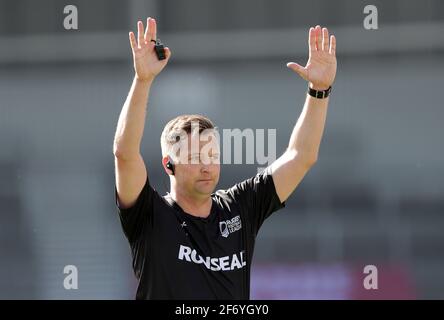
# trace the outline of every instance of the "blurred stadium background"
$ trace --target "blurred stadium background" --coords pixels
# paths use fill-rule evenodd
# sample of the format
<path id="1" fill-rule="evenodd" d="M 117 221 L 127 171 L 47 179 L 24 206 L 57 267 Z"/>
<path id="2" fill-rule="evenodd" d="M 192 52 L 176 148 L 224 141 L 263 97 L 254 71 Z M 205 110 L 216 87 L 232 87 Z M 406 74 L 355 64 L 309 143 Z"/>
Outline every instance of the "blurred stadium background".
<path id="1" fill-rule="evenodd" d="M 159 137 L 164 124 L 178 113 L 202 113 L 214 119 L 220 129 L 247 128 L 277 129 L 277 154 L 283 152 L 304 102 L 306 83 L 284 65 L 289 61 L 305 63 L 307 56 L 307 32 L 309 25 L 326 25 L 337 37 L 338 72 L 330 104 L 327 124 L 318 161 L 283 209 L 265 223 L 258 237 L 253 265 L 252 298 L 307 299 L 411 299 L 444 299 L 444 167 L 442 86 L 444 82 L 444 2 L 438 0 L 410 1 L 323 1 L 263 0 L 111 1 L 1 0 L 0 10 L 0 299 L 133 299 L 136 283 L 131 268 L 130 251 L 120 227 L 114 203 L 114 179 L 112 145 L 118 115 L 129 89 L 133 72 L 127 32 L 135 29 L 136 21 L 151 16 L 158 20 L 158 37 L 172 49 L 173 57 L 152 88 L 142 151 L 154 185 L 161 194 L 167 190 L 168 180 L 161 167 Z M 223 165 L 219 189 L 255 174 L 258 164 L 250 165 Z M 79 30 L 63 30 L 63 7 L 69 4 L 77 5 L 79 13 Z M 368 4 L 377 5 L 380 29 L 371 31 L 363 29 L 364 7 Z M 379 290 L 363 290 L 364 265 L 378 266 Z M 79 290 L 64 290 L 64 265 L 76 265 L 79 272 Z"/>

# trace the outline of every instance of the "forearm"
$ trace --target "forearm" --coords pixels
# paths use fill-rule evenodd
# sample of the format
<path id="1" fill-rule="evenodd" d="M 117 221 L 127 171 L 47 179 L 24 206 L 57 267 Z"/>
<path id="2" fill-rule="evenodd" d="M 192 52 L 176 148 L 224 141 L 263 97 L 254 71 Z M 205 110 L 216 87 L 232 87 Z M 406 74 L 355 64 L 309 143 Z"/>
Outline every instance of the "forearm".
<path id="1" fill-rule="evenodd" d="M 114 154 L 119 157 L 130 159 L 136 157 L 140 154 L 140 149 L 144 128 L 147 109 L 147 104 L 150 90 L 153 80 L 139 81 L 135 76 L 127 98 L 123 106 L 120 114 L 114 139 Z"/>
<path id="2" fill-rule="evenodd" d="M 307 95 L 303 109 L 292 132 L 288 148 L 288 151 L 296 152 L 300 158 L 305 159 L 310 163 L 315 162 L 317 159 L 320 145 L 325 125 L 329 98 L 319 99 L 313 97 L 307 94 Z"/>

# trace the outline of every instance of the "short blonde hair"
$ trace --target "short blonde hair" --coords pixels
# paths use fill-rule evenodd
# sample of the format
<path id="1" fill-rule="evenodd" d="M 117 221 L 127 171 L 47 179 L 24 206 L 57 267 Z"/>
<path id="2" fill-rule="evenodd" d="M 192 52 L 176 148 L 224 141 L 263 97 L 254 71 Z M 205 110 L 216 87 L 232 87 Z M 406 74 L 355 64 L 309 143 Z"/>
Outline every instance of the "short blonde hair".
<path id="1" fill-rule="evenodd" d="M 165 126 L 161 135 L 160 142 L 161 143 L 162 157 L 172 154 L 171 153 L 172 146 L 180 140 L 183 133 L 190 134 L 192 130 L 192 123 L 198 123 L 199 127 L 199 135 L 203 131 L 209 129 L 215 129 L 213 122 L 208 118 L 202 115 L 196 114 L 192 114 L 190 115 L 181 115 L 169 121 Z"/>

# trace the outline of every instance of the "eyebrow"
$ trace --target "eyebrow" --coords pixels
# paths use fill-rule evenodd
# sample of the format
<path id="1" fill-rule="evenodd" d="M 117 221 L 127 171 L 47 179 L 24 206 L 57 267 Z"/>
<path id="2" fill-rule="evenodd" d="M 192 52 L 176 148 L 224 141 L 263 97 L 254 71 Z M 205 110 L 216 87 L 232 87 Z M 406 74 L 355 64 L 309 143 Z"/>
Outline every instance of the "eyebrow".
<path id="1" fill-rule="evenodd" d="M 202 154 L 200 153 L 192 153 L 194 154 L 189 154 L 188 158 L 189 157 L 195 156 L 199 156 Z M 218 156 L 221 154 L 219 153 L 212 153 L 211 156 Z"/>

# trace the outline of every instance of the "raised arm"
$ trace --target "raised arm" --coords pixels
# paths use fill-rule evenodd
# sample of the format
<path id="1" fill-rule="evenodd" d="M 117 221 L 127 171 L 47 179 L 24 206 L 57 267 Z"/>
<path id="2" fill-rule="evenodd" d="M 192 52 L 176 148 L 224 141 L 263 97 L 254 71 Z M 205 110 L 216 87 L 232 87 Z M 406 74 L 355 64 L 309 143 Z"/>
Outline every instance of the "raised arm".
<path id="1" fill-rule="evenodd" d="M 276 190 L 281 202 L 285 201 L 298 185 L 313 164 L 317 161 L 320 144 L 324 129 L 327 113 L 327 109 L 329 98 L 319 99 L 311 96 L 307 94 L 303 109 L 292 132 L 287 150 L 271 166 L 273 179 L 275 184 Z M 309 58 L 305 68 L 294 62 L 287 63 L 287 66 L 298 74 L 309 83 L 310 88 L 317 90 L 326 90 L 333 84 L 336 73 L 337 62 L 336 61 L 336 40 L 334 36 L 329 37 L 328 30 L 317 25 L 315 28 L 310 28 L 309 35 Z"/>
<path id="2" fill-rule="evenodd" d="M 148 17 L 146 30 L 144 32 L 144 26 L 142 21 L 137 21 L 138 37 L 136 38 L 133 32 L 128 33 L 133 56 L 135 75 L 127 98 L 123 106 L 120 114 L 114 139 L 113 151 L 115 162 L 115 171 L 116 187 L 118 195 L 119 207 L 124 208 L 132 206 L 136 201 L 146 181 L 147 175 L 147 171 L 142 157 L 140 151 L 140 146 L 143 134 L 149 94 L 151 86 L 156 76 L 160 73 L 167 63 L 171 55 L 169 48 L 165 48 L 166 60 L 158 60 L 157 56 L 154 50 L 154 43 L 150 40 L 156 40 L 156 21 Z"/>

